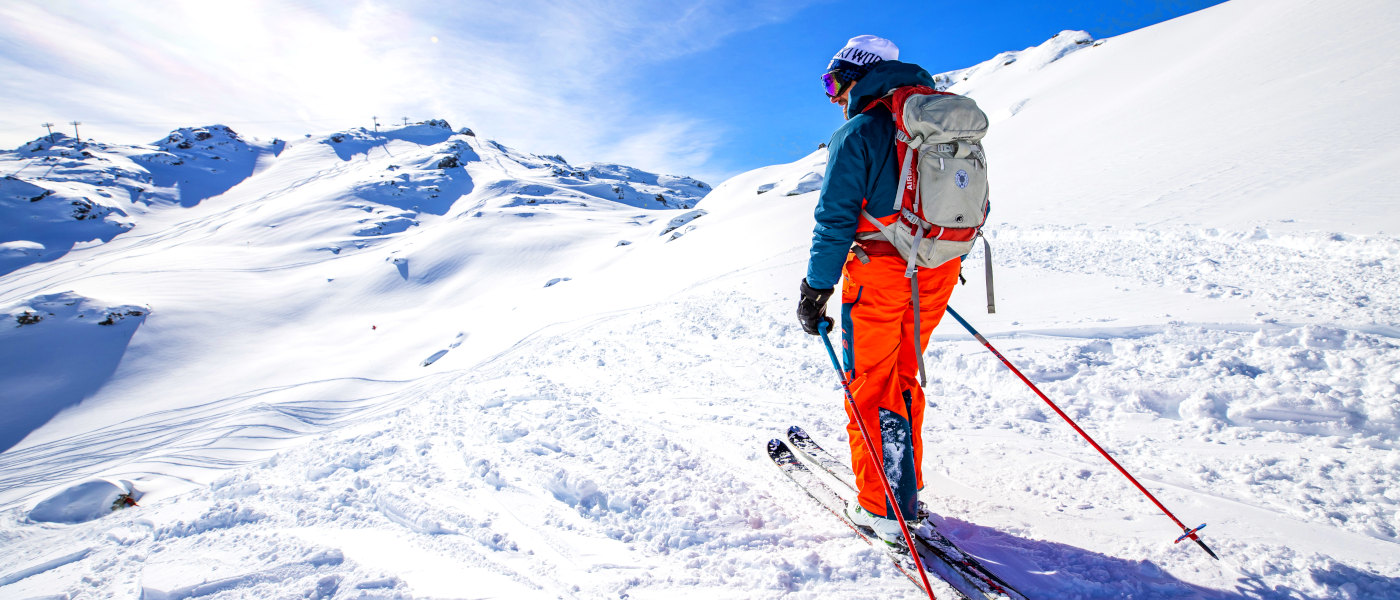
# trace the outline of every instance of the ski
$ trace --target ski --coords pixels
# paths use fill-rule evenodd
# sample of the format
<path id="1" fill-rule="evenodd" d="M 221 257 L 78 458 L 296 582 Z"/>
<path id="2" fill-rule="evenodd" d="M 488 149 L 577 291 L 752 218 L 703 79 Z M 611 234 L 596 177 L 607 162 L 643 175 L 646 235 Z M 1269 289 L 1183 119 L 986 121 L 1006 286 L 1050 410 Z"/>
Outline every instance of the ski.
<path id="1" fill-rule="evenodd" d="M 787 444 L 775 438 L 768 443 L 769 456 L 778 467 L 805 492 L 825 509 L 843 522 L 863 540 L 875 548 L 883 550 L 891 559 L 895 567 L 922 591 L 923 587 L 914 562 L 905 549 L 892 546 L 879 539 L 872 530 L 855 525 L 845 513 L 846 501 L 814 472 L 806 466 Z M 958 600 L 1002 600 L 1015 597 L 985 592 L 956 567 L 941 558 L 937 553 L 927 550 L 921 545 L 920 556 L 927 571 L 936 597 Z"/>
<path id="2" fill-rule="evenodd" d="M 936 529 L 920 501 L 919 508 L 924 525 L 911 531 L 920 547 L 921 556 L 934 555 L 938 561 L 957 570 L 974 583 L 978 590 L 993 597 L 1004 597 L 1013 600 L 1025 600 L 1027 597 L 980 563 L 976 558 L 958 548 L 953 542 Z M 854 474 L 849 465 L 819 445 L 800 426 L 791 426 L 787 432 L 787 439 L 799 460 L 819 467 L 832 479 L 841 483 L 850 495 L 857 493 Z"/>

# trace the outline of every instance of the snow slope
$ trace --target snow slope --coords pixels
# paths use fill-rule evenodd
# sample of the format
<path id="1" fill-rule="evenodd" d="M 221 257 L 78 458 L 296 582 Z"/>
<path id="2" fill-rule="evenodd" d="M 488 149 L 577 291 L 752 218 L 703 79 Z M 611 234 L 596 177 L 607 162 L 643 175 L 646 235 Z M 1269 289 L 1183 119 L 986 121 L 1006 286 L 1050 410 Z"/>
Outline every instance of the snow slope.
<path id="1" fill-rule="evenodd" d="M 226 193 L 140 215 L 132 230 L 0 278 L 0 304 L 10 316 L 55 312 L 51 320 L 0 331 L 5 366 L 21 357 L 17 340 L 47 325 L 124 347 L 93 390 L 0 456 L 0 593 L 8 597 L 313 598 L 836 598 L 915 597 L 914 590 L 877 555 L 794 491 L 764 457 L 761 444 L 795 422 L 839 448 L 844 420 L 839 389 L 820 344 L 797 328 L 792 314 L 825 154 L 755 170 L 722 183 L 697 203 L 644 204 L 655 193 L 682 199 L 687 182 L 632 174 L 622 167 L 576 168 L 430 128 L 293 141 Z M 1210 523 L 1204 533 L 1223 561 L 1175 544 L 1172 525 L 954 323 L 943 323 L 931 344 L 925 501 L 939 514 L 938 526 L 1035 598 L 1400 598 L 1397 435 L 1400 431 L 1400 353 L 1393 298 L 1400 296 L 1393 160 L 1395 60 L 1400 26 L 1391 2 L 1235 1 L 1095 45 L 1073 32 L 947 77 L 993 115 L 992 164 L 998 314 L 984 315 L 978 250 L 952 303 L 1185 521 Z M 1280 125 L 1322 122 L 1340 161 L 1286 161 L 1317 140 L 1316 129 Z M 637 181 L 620 204 L 592 180 Z M 90 519 L 126 489 L 141 505 Z M 92 334 L 90 318 L 141 311 Z M 33 370 L 73 368 L 37 358 Z"/>
<path id="2" fill-rule="evenodd" d="M 1244 228 L 1258 225 L 1281 231 L 1331 229 L 1358 234 L 1400 231 L 1400 211 L 1394 210 L 1394 190 L 1400 187 L 1400 120 L 1389 101 L 1400 94 L 1392 27 L 1400 13 L 1395 3 L 1371 0 L 1330 2 L 1236 0 L 1093 45 L 1077 44 L 1088 36 L 1080 32 L 1064 32 L 1038 49 L 1024 51 L 1015 63 L 998 67 L 997 59 L 958 74 L 949 91 L 974 96 L 997 124 L 986 141 L 1002 169 L 1013 169 L 1025 182 L 996 187 L 997 203 L 1020 222 L 1125 226 L 1171 224 Z"/>
<path id="3" fill-rule="evenodd" d="M 315 430 L 320 425 L 381 404 L 385 391 L 425 374 L 421 365 L 430 358 L 447 366 L 513 342 L 537 323 L 533 308 L 550 300 L 522 298 L 578 271 L 576 266 L 635 251 L 622 242 L 660 234 L 674 209 L 692 206 L 709 188 L 689 178 L 660 177 L 610 165 L 571 166 L 561 158 L 527 156 L 436 123 L 379 133 L 354 131 L 278 145 L 256 174 L 231 186 L 219 176 L 175 178 L 168 170 L 196 162 L 191 156 L 137 148 L 113 149 L 113 155 L 160 156 L 163 169 L 116 171 L 98 156 L 81 165 L 92 183 L 35 179 L 24 184 L 104 191 L 104 181 L 174 182 L 158 188 L 174 199 L 158 204 L 130 203 L 129 232 L 75 248 L 59 258 L 6 275 L 0 290 L 0 312 L 11 323 L 24 314 L 47 315 L 42 305 L 56 293 L 95 306 L 142 306 L 148 314 L 133 332 L 86 326 L 65 334 L 55 317 L 1 332 L 0 380 L 64 380 L 66 390 L 11 387 L 6 404 L 45 414 L 37 422 L 6 420 L 0 443 L 39 446 L 78 431 L 97 431 L 127 453 L 158 452 L 154 460 L 220 468 L 251 447 Z M 59 220 L 19 232 L 47 240 L 68 235 L 84 221 Z M 195 448 L 237 437 L 225 456 L 171 450 L 172 435 Z M 106 333 L 104 345 L 54 350 L 93 332 Z M 81 369 L 63 360 L 36 360 L 38 352 L 80 358 Z M 4 486 L 2 502 L 27 494 L 27 487 Z M 16 221 L 55 199 L 18 206 Z M 45 429 L 33 429 L 79 399 L 83 410 L 62 412 Z M 230 189 L 213 197 L 190 199 L 217 184 Z M 441 352 L 460 347 L 469 334 L 474 340 L 444 360 Z M 158 435 L 147 436 L 154 421 L 164 424 Z M 96 458 L 85 447 L 74 456 Z M 34 167 L 21 165 L 19 178 Z"/>

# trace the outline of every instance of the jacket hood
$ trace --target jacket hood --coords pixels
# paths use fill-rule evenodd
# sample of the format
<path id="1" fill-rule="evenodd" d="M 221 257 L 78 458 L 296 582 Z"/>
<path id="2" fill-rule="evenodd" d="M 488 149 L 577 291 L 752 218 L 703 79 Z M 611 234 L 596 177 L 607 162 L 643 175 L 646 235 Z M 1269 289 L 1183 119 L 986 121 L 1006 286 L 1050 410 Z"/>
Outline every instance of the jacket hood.
<path id="1" fill-rule="evenodd" d="M 915 85 L 934 87 L 935 83 L 931 75 L 918 65 L 892 60 L 876 62 L 866 75 L 855 84 L 850 93 L 851 100 L 847 107 L 847 119 L 859 114 L 890 91 L 896 88 Z"/>

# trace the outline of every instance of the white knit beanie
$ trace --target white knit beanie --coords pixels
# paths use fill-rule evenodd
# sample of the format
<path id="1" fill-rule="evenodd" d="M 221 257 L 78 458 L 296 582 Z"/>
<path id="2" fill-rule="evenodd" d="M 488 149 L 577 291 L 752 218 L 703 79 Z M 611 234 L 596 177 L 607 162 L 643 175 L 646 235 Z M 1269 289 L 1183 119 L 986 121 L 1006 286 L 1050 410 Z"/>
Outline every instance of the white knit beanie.
<path id="1" fill-rule="evenodd" d="M 899 51 L 896 45 L 889 40 L 873 35 L 860 35 L 850 39 L 844 47 L 834 56 L 828 67 L 828 71 L 836 69 L 849 69 L 854 68 L 860 71 L 868 71 L 871 64 L 885 60 L 897 60 Z"/>

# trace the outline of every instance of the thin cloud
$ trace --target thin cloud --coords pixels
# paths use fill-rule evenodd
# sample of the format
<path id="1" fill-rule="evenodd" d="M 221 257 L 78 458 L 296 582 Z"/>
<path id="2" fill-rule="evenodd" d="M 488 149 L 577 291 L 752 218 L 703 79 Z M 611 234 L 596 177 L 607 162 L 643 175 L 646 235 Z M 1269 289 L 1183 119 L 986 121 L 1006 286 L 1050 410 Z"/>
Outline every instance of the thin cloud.
<path id="1" fill-rule="evenodd" d="M 648 122 L 644 129 L 627 133 L 610 151 L 618 163 L 632 165 L 650 163 L 704 165 L 708 164 L 721 137 L 721 132 L 712 128 L 707 124 L 680 117 L 669 119 L 664 118 Z M 665 169 L 661 169 L 662 173 L 677 174 L 688 174 L 716 184 L 718 175 L 703 168 L 687 172 Z"/>

